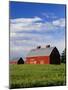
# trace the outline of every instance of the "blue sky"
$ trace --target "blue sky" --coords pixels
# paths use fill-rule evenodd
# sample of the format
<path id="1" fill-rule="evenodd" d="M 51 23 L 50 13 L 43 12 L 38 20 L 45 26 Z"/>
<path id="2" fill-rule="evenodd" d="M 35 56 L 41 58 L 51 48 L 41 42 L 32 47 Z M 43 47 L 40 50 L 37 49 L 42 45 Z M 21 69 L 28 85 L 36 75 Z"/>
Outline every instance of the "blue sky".
<path id="1" fill-rule="evenodd" d="M 41 45 L 41 47 L 45 47 L 48 43 L 49 44 L 52 46 L 56 46 L 58 49 L 60 53 L 64 50 L 65 46 L 65 5 L 61 4 L 49 4 L 37 3 L 33 3 L 17 2 L 10 2 L 10 59 L 18 58 L 19 57 L 24 57 L 22 58 L 26 57 L 26 56 L 31 49 L 35 48 L 39 45 Z"/>

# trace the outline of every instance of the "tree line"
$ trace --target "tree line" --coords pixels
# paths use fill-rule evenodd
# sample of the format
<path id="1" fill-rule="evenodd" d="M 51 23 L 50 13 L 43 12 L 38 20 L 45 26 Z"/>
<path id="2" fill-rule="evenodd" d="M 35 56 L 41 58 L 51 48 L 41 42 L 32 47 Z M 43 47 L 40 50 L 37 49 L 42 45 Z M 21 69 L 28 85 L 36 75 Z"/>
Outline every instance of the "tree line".
<path id="1" fill-rule="evenodd" d="M 66 63 L 66 48 L 65 48 L 61 55 L 61 63 Z"/>

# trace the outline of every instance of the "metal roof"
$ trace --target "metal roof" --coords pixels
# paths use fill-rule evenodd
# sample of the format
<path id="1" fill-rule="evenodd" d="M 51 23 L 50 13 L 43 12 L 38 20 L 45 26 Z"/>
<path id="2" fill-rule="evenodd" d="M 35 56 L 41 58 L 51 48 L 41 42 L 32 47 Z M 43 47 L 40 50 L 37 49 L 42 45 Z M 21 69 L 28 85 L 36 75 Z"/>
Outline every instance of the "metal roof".
<path id="1" fill-rule="evenodd" d="M 31 57 L 40 56 L 49 56 L 50 55 L 52 51 L 55 47 L 51 47 L 47 48 L 41 48 L 39 49 L 35 48 L 37 49 L 33 49 L 28 53 L 27 57 Z"/>

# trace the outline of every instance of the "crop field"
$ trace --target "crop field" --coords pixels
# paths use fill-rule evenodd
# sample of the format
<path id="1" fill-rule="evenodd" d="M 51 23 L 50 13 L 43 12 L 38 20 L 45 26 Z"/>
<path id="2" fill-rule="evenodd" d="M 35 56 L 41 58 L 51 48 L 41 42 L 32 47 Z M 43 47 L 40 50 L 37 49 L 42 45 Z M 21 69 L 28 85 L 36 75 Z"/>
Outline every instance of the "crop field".
<path id="1" fill-rule="evenodd" d="M 37 87 L 41 87 L 52 86 L 56 86 L 65 85 L 66 83 L 66 75 L 65 64 L 55 65 L 50 65 L 42 64 L 44 65 L 40 64 L 23 64 L 19 65 L 15 64 L 10 64 L 10 76 L 9 81 L 10 79 L 9 83 L 10 81 L 10 88 L 24 88 Z"/>

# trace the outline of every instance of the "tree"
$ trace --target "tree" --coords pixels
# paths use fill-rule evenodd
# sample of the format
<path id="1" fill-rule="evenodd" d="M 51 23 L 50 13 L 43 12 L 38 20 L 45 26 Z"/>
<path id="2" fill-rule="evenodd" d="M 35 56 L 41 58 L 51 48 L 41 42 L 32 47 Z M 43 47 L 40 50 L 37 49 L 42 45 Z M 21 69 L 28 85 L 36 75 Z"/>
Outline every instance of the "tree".
<path id="1" fill-rule="evenodd" d="M 18 64 L 24 64 L 24 60 L 21 58 L 20 58 L 17 63 Z"/>
<path id="2" fill-rule="evenodd" d="M 62 63 L 66 63 L 66 49 L 62 52 L 61 61 Z"/>

